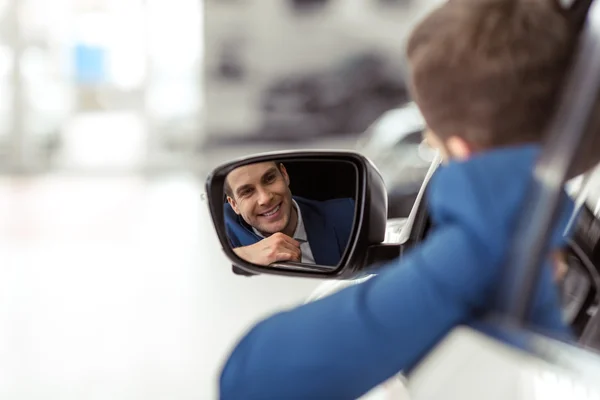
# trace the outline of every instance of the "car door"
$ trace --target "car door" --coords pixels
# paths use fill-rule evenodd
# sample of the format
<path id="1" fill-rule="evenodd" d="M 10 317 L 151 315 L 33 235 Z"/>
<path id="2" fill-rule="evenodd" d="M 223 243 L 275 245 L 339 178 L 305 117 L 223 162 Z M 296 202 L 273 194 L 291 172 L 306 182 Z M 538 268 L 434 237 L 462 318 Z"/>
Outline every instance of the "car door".
<path id="1" fill-rule="evenodd" d="M 579 214 L 575 223 L 573 236 L 566 257 L 568 268 L 566 273 L 560 284 L 561 293 L 565 318 L 571 325 L 581 344 L 586 347 L 600 350 L 600 315 L 597 311 L 600 300 L 600 168 L 596 168 L 584 178 L 585 182 L 580 189 L 577 198 L 579 206 Z"/>

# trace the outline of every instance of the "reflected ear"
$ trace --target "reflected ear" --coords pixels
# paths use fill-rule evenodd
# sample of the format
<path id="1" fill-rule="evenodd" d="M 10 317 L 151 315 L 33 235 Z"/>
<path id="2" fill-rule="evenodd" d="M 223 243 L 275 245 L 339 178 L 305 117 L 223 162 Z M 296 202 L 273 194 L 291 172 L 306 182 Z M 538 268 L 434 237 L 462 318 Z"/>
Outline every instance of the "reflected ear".
<path id="1" fill-rule="evenodd" d="M 232 197 L 228 196 L 227 195 L 227 200 L 230 205 L 234 211 L 235 213 L 239 215 L 240 213 L 236 202 Z"/>
<path id="2" fill-rule="evenodd" d="M 286 169 L 284 165 L 283 164 L 279 164 L 279 169 L 286 182 L 286 183 L 289 187 L 290 181 L 290 179 Z"/>

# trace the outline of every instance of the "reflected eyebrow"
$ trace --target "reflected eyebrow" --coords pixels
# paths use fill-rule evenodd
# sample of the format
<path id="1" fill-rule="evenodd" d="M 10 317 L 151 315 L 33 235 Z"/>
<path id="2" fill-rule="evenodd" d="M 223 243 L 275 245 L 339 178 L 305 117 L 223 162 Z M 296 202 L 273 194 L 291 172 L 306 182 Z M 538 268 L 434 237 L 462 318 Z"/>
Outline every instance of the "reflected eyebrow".
<path id="1" fill-rule="evenodd" d="M 264 173 L 261 179 L 263 179 L 264 180 L 268 175 L 276 172 L 278 168 L 272 167 Z"/>

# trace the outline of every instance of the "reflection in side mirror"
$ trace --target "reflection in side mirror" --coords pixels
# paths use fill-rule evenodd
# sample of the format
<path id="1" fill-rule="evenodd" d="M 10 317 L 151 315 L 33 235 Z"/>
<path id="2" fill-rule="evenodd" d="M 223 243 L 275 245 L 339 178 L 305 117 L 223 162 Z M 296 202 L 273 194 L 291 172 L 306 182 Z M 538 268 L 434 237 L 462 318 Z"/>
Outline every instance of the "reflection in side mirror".
<path id="1" fill-rule="evenodd" d="M 235 253 L 248 262 L 263 266 L 286 262 L 333 267 L 338 265 L 346 249 L 352 230 L 356 211 L 357 173 L 354 164 L 344 161 L 315 161 L 292 161 L 284 163 L 276 161 L 258 162 L 237 167 L 226 176 L 224 188 L 224 221 L 228 238 Z"/>
<path id="2" fill-rule="evenodd" d="M 225 252 L 242 274 L 262 273 L 340 278 L 356 272 L 365 267 L 366 260 L 373 261 L 374 254 L 369 248 L 381 245 L 384 239 L 387 215 L 387 194 L 381 177 L 371 162 L 356 152 L 307 151 L 272 153 L 250 157 L 229 163 L 215 169 L 207 181 L 207 189 L 213 222 Z M 391 253 L 400 254 L 397 245 Z M 390 254 L 390 247 L 386 245 L 386 254 Z"/>

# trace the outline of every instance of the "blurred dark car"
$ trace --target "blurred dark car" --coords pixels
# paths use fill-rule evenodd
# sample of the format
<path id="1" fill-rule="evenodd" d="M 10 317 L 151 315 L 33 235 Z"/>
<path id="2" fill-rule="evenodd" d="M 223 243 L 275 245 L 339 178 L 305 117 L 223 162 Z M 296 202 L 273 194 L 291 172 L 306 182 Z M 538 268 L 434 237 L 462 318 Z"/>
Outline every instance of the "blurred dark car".
<path id="1" fill-rule="evenodd" d="M 358 134 L 365 131 L 381 114 L 409 101 L 409 97 L 402 73 L 381 55 L 368 53 L 351 58 L 331 70 L 299 74 L 281 79 L 265 89 L 262 97 L 263 125 L 260 131 L 260 136 L 281 138 L 283 136 L 300 139 L 311 137 L 352 134 Z"/>

